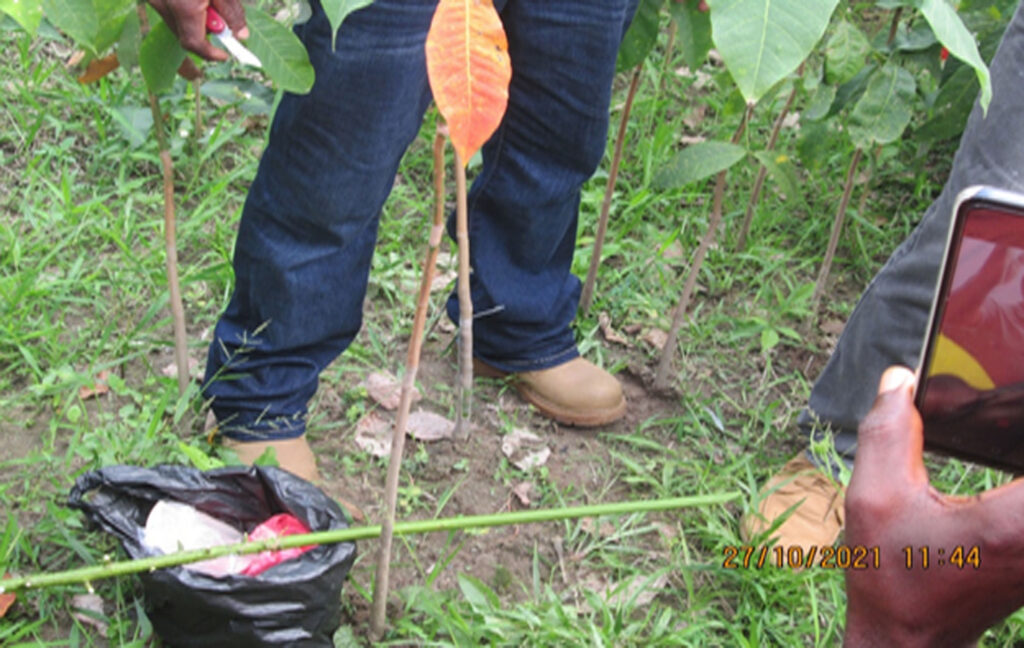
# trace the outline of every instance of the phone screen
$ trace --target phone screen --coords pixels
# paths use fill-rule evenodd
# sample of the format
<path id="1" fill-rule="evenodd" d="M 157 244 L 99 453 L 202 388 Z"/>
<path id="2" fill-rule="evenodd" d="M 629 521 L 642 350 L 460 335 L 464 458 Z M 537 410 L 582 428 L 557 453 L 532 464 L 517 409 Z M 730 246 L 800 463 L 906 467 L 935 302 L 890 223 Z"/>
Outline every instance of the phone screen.
<path id="1" fill-rule="evenodd" d="M 930 448 L 972 460 L 1020 472 L 1024 470 L 1024 212 L 1018 206 L 995 203 L 983 198 L 970 198 L 960 204 L 933 315 L 916 401 L 924 422 L 925 439 Z"/>

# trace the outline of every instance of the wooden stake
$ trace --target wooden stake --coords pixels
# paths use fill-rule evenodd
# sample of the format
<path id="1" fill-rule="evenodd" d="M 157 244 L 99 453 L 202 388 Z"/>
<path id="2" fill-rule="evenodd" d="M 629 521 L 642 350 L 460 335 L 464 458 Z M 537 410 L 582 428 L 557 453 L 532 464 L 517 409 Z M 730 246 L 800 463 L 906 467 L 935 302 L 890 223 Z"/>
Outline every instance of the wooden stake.
<path id="1" fill-rule="evenodd" d="M 392 442 L 385 487 L 385 515 L 381 530 L 381 540 L 378 553 L 370 623 L 372 636 L 375 641 L 381 638 L 386 628 L 386 605 L 389 592 L 389 577 L 395 521 L 398 486 L 407 427 L 413 395 L 413 391 L 420 361 L 431 286 L 435 274 L 436 262 L 443 233 L 444 209 L 444 158 L 445 136 L 440 130 L 435 136 L 433 149 L 434 161 L 435 209 L 426 257 L 424 261 L 420 287 L 407 356 L 405 374 L 402 382 L 399 408 L 393 431 Z"/>
<path id="2" fill-rule="evenodd" d="M 473 337 L 472 332 L 473 310 L 470 286 L 470 246 L 468 228 L 468 212 L 465 167 L 457 152 L 455 152 L 455 167 L 457 200 L 456 221 L 456 235 L 458 247 L 458 286 L 457 290 L 459 307 L 459 383 L 457 387 L 457 404 L 454 437 L 459 440 L 468 440 L 472 410 L 473 364 Z"/>
<path id="3" fill-rule="evenodd" d="M 158 141 L 160 159 L 163 173 L 165 260 L 169 291 L 170 306 L 172 314 L 174 345 L 174 356 L 177 367 L 177 374 L 179 393 L 184 394 L 190 381 L 188 361 L 186 323 L 177 265 L 176 228 L 173 175 L 173 166 L 166 137 L 163 128 L 163 120 L 157 97 L 150 91 L 148 97 L 154 124 L 153 128 Z M 143 34 L 148 31 L 148 19 L 144 4 L 138 4 L 137 9 Z"/>

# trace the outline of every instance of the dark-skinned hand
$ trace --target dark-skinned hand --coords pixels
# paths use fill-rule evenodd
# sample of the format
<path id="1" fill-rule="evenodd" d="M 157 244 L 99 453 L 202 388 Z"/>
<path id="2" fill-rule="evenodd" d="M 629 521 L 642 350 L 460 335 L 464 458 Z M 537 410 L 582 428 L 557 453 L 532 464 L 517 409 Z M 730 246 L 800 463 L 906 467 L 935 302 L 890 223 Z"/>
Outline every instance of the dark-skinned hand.
<path id="1" fill-rule="evenodd" d="M 243 41 L 249 36 L 242 4 L 237 0 L 149 0 L 154 9 L 158 12 L 185 49 L 211 61 L 223 61 L 229 57 L 228 53 L 216 47 L 207 39 L 206 18 L 207 9 L 211 4 L 222 17 L 235 36 Z"/>
<path id="2" fill-rule="evenodd" d="M 846 545 L 880 546 L 880 569 L 846 570 L 848 606 L 845 647 L 884 646 L 966 646 L 974 644 L 986 629 L 1024 605 L 1024 481 L 1019 480 L 972 497 L 946 496 L 931 487 L 922 457 L 923 440 L 921 419 L 913 404 L 914 373 L 903 367 L 892 367 L 882 376 L 877 399 L 861 425 L 853 475 L 846 496 Z M 981 566 L 938 564 L 938 550 L 943 549 L 947 558 L 958 545 L 965 552 L 977 546 Z M 922 569 L 920 547 L 927 547 L 931 556 L 929 569 Z M 907 569 L 905 547 L 913 547 L 914 569 Z"/>

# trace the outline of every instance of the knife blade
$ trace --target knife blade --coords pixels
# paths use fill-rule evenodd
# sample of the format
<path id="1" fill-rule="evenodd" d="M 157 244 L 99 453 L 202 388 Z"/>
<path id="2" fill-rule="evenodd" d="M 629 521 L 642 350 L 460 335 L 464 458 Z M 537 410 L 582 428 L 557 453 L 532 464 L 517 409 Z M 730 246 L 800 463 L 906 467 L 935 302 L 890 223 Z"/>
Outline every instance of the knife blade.
<path id="1" fill-rule="evenodd" d="M 211 5 L 207 10 L 206 26 L 208 31 L 218 39 L 223 47 L 242 64 L 262 69 L 262 64 L 258 57 L 239 42 L 218 12 Z"/>

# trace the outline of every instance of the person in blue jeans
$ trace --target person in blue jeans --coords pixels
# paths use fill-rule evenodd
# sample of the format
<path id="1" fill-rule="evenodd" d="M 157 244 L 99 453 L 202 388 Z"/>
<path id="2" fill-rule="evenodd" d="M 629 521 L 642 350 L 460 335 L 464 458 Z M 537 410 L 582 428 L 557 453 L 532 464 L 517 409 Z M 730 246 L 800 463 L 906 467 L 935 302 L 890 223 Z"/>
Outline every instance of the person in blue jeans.
<path id="1" fill-rule="evenodd" d="M 1018 5 L 990 65 L 993 96 L 986 115 L 976 103 L 965 128 L 949 176 L 938 198 L 931 204 L 910 236 L 898 247 L 861 296 L 828 363 L 812 388 L 808 406 L 797 421 L 802 433 L 814 440 L 830 434 L 840 457 L 848 463 L 856 453 L 858 424 L 871 408 L 878 378 L 889 365 L 917 366 L 956 198 L 965 187 L 981 184 L 1024 193 L 1024 147 L 1020 139 L 1024 125 L 1024 7 Z M 802 451 L 769 480 L 753 511 L 743 519 L 740 533 L 749 539 L 768 531 L 780 517 L 789 512 L 789 516 L 772 534 L 782 546 L 827 546 L 836 541 L 844 524 L 843 494 L 832 474 L 834 466 L 822 466 Z"/>
<path id="2" fill-rule="evenodd" d="M 346 17 L 332 49 L 331 27 L 318 0 L 312 0 L 312 18 L 294 29 L 306 47 L 317 76 L 310 94 L 286 94 L 276 110 L 267 147 L 244 206 L 234 254 L 235 289 L 216 327 L 209 351 L 204 388 L 225 441 L 247 462 L 273 447 L 282 466 L 306 478 L 317 479 L 316 462 L 304 435 L 307 404 L 317 389 L 319 373 L 348 346 L 358 332 L 381 208 L 391 189 L 401 157 L 418 132 L 431 97 L 426 74 L 424 43 L 437 0 L 380 0 Z M 474 339 L 478 374 L 513 377 L 519 393 L 546 415 L 564 424 L 600 426 L 622 418 L 627 404 L 617 379 L 579 356 L 570 324 L 575 316 L 581 283 L 571 272 L 581 188 L 602 159 L 607 138 L 609 103 L 618 47 L 635 7 L 635 0 L 499 0 L 495 3 L 507 32 L 513 71 L 506 116 L 482 151 L 483 166 L 469 193 Z M 155 6 L 186 48 L 208 59 L 223 60 L 227 55 L 206 41 L 204 23 L 208 0 L 152 0 Z M 244 15 L 237 0 L 217 0 L 213 3 L 237 36 L 246 37 Z M 447 310 L 454 317 L 458 302 L 451 298 Z"/>

